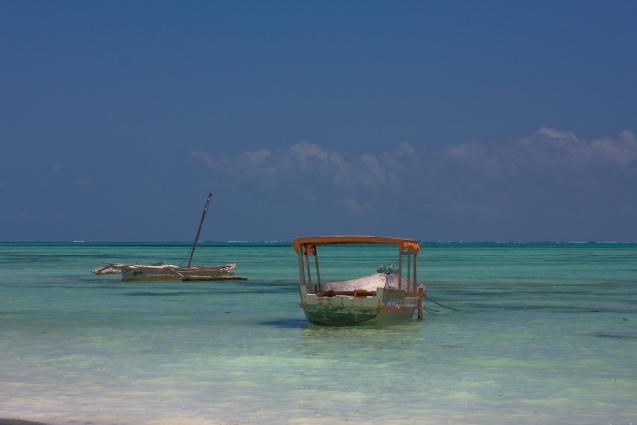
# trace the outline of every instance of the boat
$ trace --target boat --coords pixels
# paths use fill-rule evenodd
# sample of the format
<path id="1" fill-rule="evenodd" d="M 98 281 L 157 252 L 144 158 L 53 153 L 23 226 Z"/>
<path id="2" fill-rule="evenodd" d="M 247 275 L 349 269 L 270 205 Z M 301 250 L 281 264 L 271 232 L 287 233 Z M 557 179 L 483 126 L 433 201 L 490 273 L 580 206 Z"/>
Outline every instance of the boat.
<path id="1" fill-rule="evenodd" d="M 235 275 L 234 270 L 236 266 L 235 262 L 220 266 L 197 266 L 183 267 L 172 265 L 124 265 L 121 269 L 122 277 L 122 281 L 154 281 L 171 280 L 194 281 L 236 280 L 246 280 L 246 278 Z"/>
<path id="2" fill-rule="evenodd" d="M 247 280 L 246 278 L 235 275 L 234 270 L 236 267 L 236 263 L 230 263 L 220 266 L 192 266 L 189 268 L 174 265 L 159 263 L 149 265 L 139 264 L 106 263 L 93 269 L 92 273 L 98 275 L 117 274 L 122 273 L 122 281 L 152 281 L 171 280 L 194 281 L 233 280 Z"/>
<path id="3" fill-rule="evenodd" d="M 180 266 L 161 263 L 147 264 L 106 263 L 93 269 L 92 272 L 97 275 L 116 274 L 121 273 L 122 281 L 208 281 L 231 280 L 248 280 L 244 277 L 238 276 L 233 272 L 236 268 L 236 263 L 228 263 L 224 265 L 216 266 L 198 266 L 192 265 L 192 261 L 196 248 L 198 244 L 201 231 L 213 193 L 209 193 L 205 203 L 201 218 L 192 248 L 189 257 L 188 262 L 186 266 Z"/>
<path id="4" fill-rule="evenodd" d="M 424 319 L 424 285 L 417 283 L 416 257 L 420 250 L 420 244 L 417 240 L 401 238 L 369 236 L 340 236 L 329 236 L 303 237 L 294 239 L 293 248 L 297 255 L 299 271 L 300 306 L 311 323 L 316 325 L 333 326 L 349 326 L 363 324 L 387 324 L 398 323 L 412 320 L 416 310 L 419 321 Z M 351 245 L 374 244 L 392 245 L 398 247 L 398 267 L 391 264 L 379 267 L 374 274 L 344 281 L 323 282 L 320 273 L 318 247 L 324 245 Z"/>

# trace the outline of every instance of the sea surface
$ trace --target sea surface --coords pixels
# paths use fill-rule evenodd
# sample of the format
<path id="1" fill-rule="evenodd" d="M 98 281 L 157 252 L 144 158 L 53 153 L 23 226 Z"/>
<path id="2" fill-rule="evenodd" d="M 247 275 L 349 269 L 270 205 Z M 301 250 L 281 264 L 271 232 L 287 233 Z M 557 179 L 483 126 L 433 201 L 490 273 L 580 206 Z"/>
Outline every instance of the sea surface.
<path id="1" fill-rule="evenodd" d="M 419 279 L 426 285 L 426 320 L 388 327 L 325 328 L 308 324 L 299 305 L 296 258 L 288 243 L 235 243 L 204 243 L 196 253 L 194 264 L 238 263 L 238 273 L 250 279 L 244 282 L 200 282 L 122 283 L 117 276 L 93 276 L 89 270 L 105 261 L 185 263 L 189 244 L 33 243 L 0 243 L 0 418 L 16 418 L 55 424 L 533 424 L 637 424 L 637 244 L 580 243 L 424 243 L 418 262 Z M 320 249 L 322 280 L 371 275 L 380 264 L 397 261 L 395 248 L 351 246 Z"/>

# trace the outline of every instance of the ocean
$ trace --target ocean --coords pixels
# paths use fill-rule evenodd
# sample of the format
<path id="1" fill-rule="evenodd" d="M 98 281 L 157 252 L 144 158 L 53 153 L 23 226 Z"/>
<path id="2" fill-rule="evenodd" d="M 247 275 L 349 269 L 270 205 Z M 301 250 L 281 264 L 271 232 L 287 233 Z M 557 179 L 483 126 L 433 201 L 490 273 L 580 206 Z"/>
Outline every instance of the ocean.
<path id="1" fill-rule="evenodd" d="M 637 424 L 637 243 L 423 243 L 418 262 L 419 278 L 426 286 L 425 320 L 387 327 L 324 328 L 308 324 L 299 305 L 296 256 L 288 243 L 203 243 L 196 252 L 194 264 L 238 263 L 237 273 L 249 279 L 243 282 L 188 282 L 122 283 L 117 276 L 93 276 L 89 270 L 105 261 L 184 263 L 190 244 L 166 243 L 0 243 L 0 418 L 15 418 L 54 424 L 473 424 Z M 374 273 L 377 265 L 397 261 L 395 248 L 351 246 L 320 249 L 322 279 L 353 277 Z"/>

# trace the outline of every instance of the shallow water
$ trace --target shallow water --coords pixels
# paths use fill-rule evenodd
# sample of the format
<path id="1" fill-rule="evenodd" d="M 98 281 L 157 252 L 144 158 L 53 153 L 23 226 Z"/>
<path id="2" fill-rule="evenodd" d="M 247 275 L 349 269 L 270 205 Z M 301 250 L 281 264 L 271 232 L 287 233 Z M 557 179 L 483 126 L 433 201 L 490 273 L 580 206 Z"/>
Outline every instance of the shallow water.
<path id="1" fill-rule="evenodd" d="M 249 277 L 247 282 L 121 283 L 116 276 L 92 276 L 88 270 L 104 261 L 182 263 L 189 250 L 187 244 L 4 244 L 0 244 L 0 416 L 55 423 L 172 424 L 176 423 L 305 424 L 347 423 L 420 424 L 470 423 L 475 424 L 628 424 L 637 422 L 637 244 L 424 244 L 418 263 L 419 276 L 433 299 L 461 311 L 451 311 L 429 301 L 425 321 L 384 328 L 324 328 L 308 325 L 299 306 L 295 254 L 287 244 L 204 244 L 198 251 L 196 264 L 237 261 L 239 274 Z M 372 273 L 379 264 L 395 260 L 395 249 L 375 247 L 351 247 L 320 250 L 323 278 L 348 278 Z"/>

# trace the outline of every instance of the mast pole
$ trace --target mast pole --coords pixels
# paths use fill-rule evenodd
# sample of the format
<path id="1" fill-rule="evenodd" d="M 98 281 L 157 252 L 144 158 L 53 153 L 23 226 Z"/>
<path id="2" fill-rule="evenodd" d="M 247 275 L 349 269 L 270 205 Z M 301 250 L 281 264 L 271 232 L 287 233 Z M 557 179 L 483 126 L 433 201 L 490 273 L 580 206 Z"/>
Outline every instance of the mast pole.
<path id="1" fill-rule="evenodd" d="M 196 235 L 188 261 L 187 268 L 191 268 L 192 259 L 198 242 L 207 211 L 212 197 L 212 193 L 209 193 L 206 201 L 204 207 L 199 225 Z"/>

